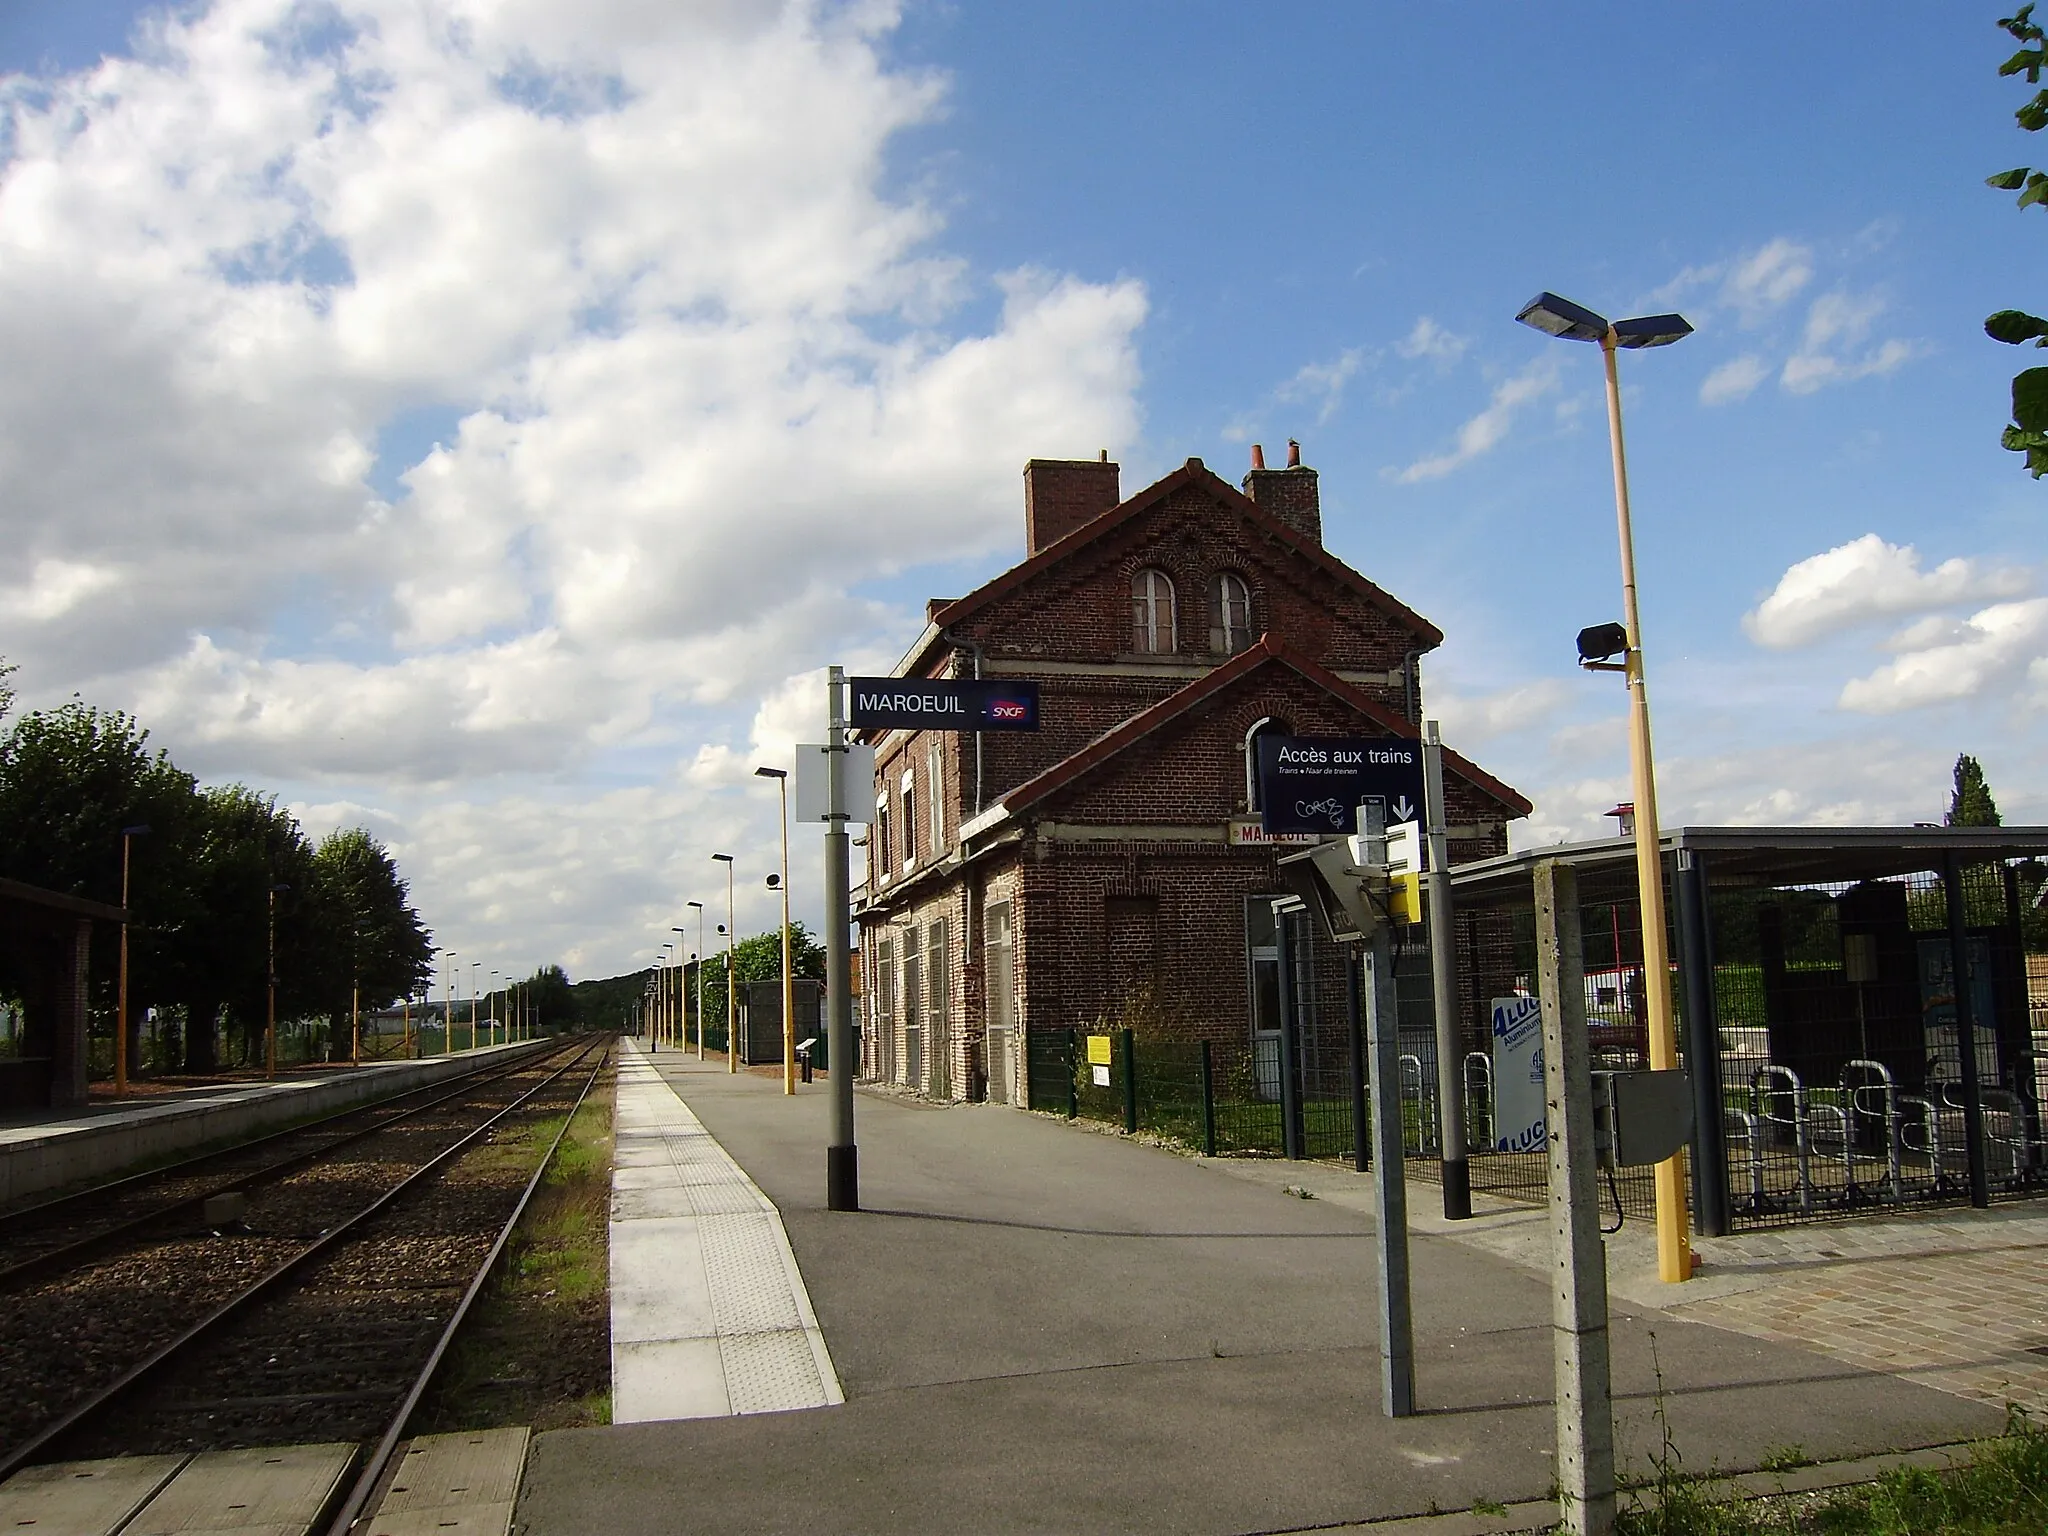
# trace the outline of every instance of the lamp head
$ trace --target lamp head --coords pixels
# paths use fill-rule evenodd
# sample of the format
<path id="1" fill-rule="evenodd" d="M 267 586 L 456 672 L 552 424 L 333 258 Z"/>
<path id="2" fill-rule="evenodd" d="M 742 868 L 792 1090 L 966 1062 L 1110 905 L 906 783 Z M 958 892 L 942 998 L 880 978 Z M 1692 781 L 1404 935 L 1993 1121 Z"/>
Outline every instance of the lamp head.
<path id="1" fill-rule="evenodd" d="M 1626 628 L 1620 623 L 1607 623 L 1582 629 L 1576 638 L 1580 663 L 1603 662 L 1617 655 L 1624 655 L 1629 648 Z"/>
<path id="2" fill-rule="evenodd" d="M 715 853 L 710 856 L 715 861 L 724 862 L 730 864 L 734 862 L 734 856 L 726 853 Z"/>
<path id="3" fill-rule="evenodd" d="M 150 834 L 151 830 L 149 824 L 137 824 L 121 828 L 122 837 L 144 836 Z"/>
<path id="4" fill-rule="evenodd" d="M 1536 296 L 1515 316 L 1518 321 L 1560 339 L 1597 342 L 1604 338 L 1609 328 L 1605 318 L 1592 311 L 1545 290 Z"/>
<path id="5" fill-rule="evenodd" d="M 785 770 L 764 766 L 759 766 L 754 771 L 755 776 L 772 779 L 784 779 L 787 775 Z"/>
<path id="6" fill-rule="evenodd" d="M 272 894 L 287 892 L 292 889 L 288 883 L 274 883 L 268 888 Z"/>
<path id="7" fill-rule="evenodd" d="M 687 901 L 686 906 L 702 911 L 705 904 L 700 901 L 693 901 Z"/>
<path id="8" fill-rule="evenodd" d="M 1672 344 L 1692 333 L 1693 327 L 1679 314 L 1666 314 L 1618 321 L 1613 326 L 1617 346 L 1629 349 L 1639 349 Z"/>

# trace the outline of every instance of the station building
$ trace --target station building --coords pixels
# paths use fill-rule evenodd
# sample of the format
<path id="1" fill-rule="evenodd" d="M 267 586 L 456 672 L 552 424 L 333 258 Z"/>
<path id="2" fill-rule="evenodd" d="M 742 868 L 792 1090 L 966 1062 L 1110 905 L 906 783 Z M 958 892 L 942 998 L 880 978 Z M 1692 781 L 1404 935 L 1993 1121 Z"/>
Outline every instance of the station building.
<path id="1" fill-rule="evenodd" d="M 1323 548 L 1318 478 L 1291 443 L 1286 468 L 1253 467 L 1236 488 L 1195 460 L 1125 499 L 1114 462 L 1032 460 L 1023 471 L 1027 559 L 966 596 L 929 603 L 926 626 L 891 675 L 912 678 L 1032 678 L 1041 690 L 1038 731 L 973 734 L 879 731 L 865 886 L 856 893 L 863 993 L 862 1074 L 944 1099 L 1020 1100 L 1029 1033 L 1132 1024 L 1174 1035 L 1249 1046 L 1278 1039 L 1284 997 L 1275 907 L 1278 851 L 1261 831 L 1253 766 L 1260 734 L 1416 739 L 1423 715 L 1419 660 L 1443 640 L 1435 626 Z M 1516 791 L 1446 748 L 1446 799 L 1454 863 L 1506 853 L 1506 824 L 1532 808 Z"/>

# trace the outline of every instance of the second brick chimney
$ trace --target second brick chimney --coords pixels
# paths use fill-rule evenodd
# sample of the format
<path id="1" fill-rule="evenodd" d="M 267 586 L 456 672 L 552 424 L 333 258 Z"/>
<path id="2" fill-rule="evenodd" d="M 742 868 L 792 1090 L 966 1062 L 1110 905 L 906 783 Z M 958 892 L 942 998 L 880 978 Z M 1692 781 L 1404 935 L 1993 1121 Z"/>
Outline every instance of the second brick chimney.
<path id="1" fill-rule="evenodd" d="M 1318 545 L 1322 544 L 1318 480 L 1317 472 L 1301 464 L 1299 444 L 1289 440 L 1287 467 L 1279 469 L 1265 468 L 1262 447 L 1253 446 L 1253 466 L 1241 483 L 1245 494 L 1263 509 Z"/>
<path id="2" fill-rule="evenodd" d="M 1032 556 L 1120 503 L 1119 465 L 1108 460 L 1106 450 L 1097 461 L 1029 460 L 1024 469 L 1027 556 Z"/>

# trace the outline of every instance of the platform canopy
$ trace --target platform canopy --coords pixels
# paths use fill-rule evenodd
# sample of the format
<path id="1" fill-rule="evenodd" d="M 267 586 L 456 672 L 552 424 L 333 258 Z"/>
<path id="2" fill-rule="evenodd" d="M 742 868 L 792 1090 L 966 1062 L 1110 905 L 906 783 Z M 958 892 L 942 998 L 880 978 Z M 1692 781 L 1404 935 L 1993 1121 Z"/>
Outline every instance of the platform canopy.
<path id="1" fill-rule="evenodd" d="M 1965 827 L 1908 826 L 1904 827 L 1684 827 L 1665 832 L 1660 842 L 1666 859 L 1702 858 L 1713 886 L 1776 885 L 1859 881 L 1938 870 L 1950 854 L 1970 864 L 2048 857 L 2048 826 Z M 1534 848 L 1453 867 L 1451 885 L 1460 908 L 1528 904 L 1533 866 L 1546 859 L 1562 860 L 1584 876 L 1630 869 L 1636 856 L 1633 837 L 1618 837 Z"/>

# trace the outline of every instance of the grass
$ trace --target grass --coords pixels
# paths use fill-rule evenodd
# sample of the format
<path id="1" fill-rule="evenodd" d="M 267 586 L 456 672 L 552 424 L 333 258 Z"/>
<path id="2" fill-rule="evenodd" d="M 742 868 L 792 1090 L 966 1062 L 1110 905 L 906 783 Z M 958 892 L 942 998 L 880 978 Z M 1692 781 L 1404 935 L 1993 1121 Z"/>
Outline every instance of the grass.
<path id="1" fill-rule="evenodd" d="M 576 1115 L 491 1281 L 477 1302 L 416 1421 L 417 1432 L 443 1432 L 524 1424 L 540 1430 L 610 1423 L 608 1240 L 612 1134 L 610 1076 L 596 1084 Z M 524 1166 L 545 1149 L 563 1123 L 558 1115 L 533 1125 L 515 1147 Z"/>
<path id="2" fill-rule="evenodd" d="M 1807 1494 L 1740 1497 L 1716 1478 L 1681 1474 L 1668 1465 L 1632 1507 L 1620 1512 L 1617 1536 L 2038 1536 L 2048 1529 L 2048 1435 L 2014 1407 L 2004 1436 L 1977 1443 L 1964 1462 L 1944 1472 L 1921 1468 L 1897 1468 L 1864 1485 Z M 1786 1449 L 1803 1462 L 1795 1447 Z"/>

